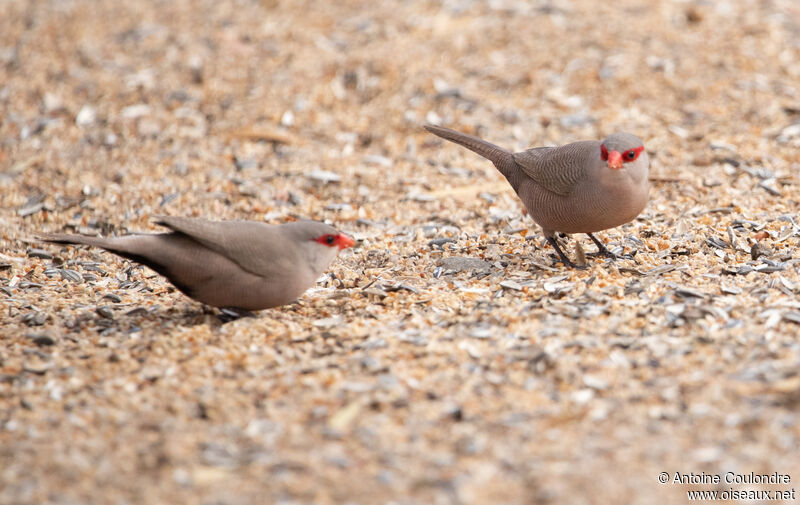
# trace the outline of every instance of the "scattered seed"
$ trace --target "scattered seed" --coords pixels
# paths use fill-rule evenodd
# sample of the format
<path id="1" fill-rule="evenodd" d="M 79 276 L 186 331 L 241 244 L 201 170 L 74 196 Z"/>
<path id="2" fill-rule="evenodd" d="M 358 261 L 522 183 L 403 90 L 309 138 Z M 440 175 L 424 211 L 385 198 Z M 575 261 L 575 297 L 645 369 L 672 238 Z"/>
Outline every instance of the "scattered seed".
<path id="1" fill-rule="evenodd" d="M 440 261 L 440 265 L 445 271 L 460 272 L 465 271 L 486 270 L 490 267 L 489 263 L 478 258 L 466 257 L 447 257 L 449 258 L 444 258 Z"/>
<path id="2" fill-rule="evenodd" d="M 767 264 L 765 265 L 760 265 L 754 268 L 755 271 L 762 273 L 769 273 L 778 272 L 786 270 L 786 266 L 778 264 L 772 265 Z"/>
<path id="3" fill-rule="evenodd" d="M 375 287 L 371 287 L 364 290 L 364 293 L 371 296 L 375 296 L 381 299 L 385 298 L 389 295 L 388 294 L 385 290 Z"/>
<path id="4" fill-rule="evenodd" d="M 750 251 L 751 259 L 756 260 L 762 256 L 770 256 L 772 253 L 770 249 L 756 241 L 751 247 Z"/>
<path id="5" fill-rule="evenodd" d="M 52 346 L 56 344 L 56 340 L 52 337 L 48 335 L 36 335 L 32 334 L 28 336 L 34 344 L 40 347 Z"/>
<path id="6" fill-rule="evenodd" d="M 510 280 L 506 280 L 501 282 L 500 281 L 500 286 L 506 289 L 509 289 L 517 291 L 522 291 L 523 287 L 522 285 L 514 281 Z"/>
<path id="7" fill-rule="evenodd" d="M 342 178 L 338 173 L 316 169 L 306 175 L 306 177 L 318 182 L 327 183 L 340 182 Z"/>
<path id="8" fill-rule="evenodd" d="M 310 323 L 315 327 L 325 329 L 327 329 L 339 326 L 344 323 L 343 317 L 337 316 L 319 319 L 318 319 Z"/>
<path id="9" fill-rule="evenodd" d="M 393 292 L 402 290 L 406 290 L 414 293 L 418 295 L 420 291 L 415 287 L 404 283 L 399 283 L 389 286 L 383 286 L 383 289 L 387 292 Z"/>
<path id="10" fill-rule="evenodd" d="M 44 259 L 52 259 L 53 255 L 42 249 L 30 248 L 26 251 L 29 257 Z"/>
<path id="11" fill-rule="evenodd" d="M 774 196 L 780 196 L 781 194 L 773 185 L 776 179 L 772 178 L 761 182 L 757 185 L 766 191 L 770 194 Z"/>
<path id="12" fill-rule="evenodd" d="M 103 299 L 107 299 L 114 303 L 121 303 L 122 301 L 121 297 L 113 293 L 106 293 L 103 297 Z"/>
<path id="13" fill-rule="evenodd" d="M 731 286 L 723 284 L 722 284 L 720 288 L 723 293 L 737 295 L 741 293 L 742 291 L 741 289 L 735 286 Z"/>
<path id="14" fill-rule="evenodd" d="M 59 269 L 58 272 L 60 273 L 62 280 L 67 280 L 72 282 L 76 282 L 78 283 L 83 282 L 83 276 L 78 272 L 74 270 L 68 269 Z"/>
<path id="15" fill-rule="evenodd" d="M 669 264 L 663 264 L 665 265 L 660 265 L 649 270 L 644 273 L 645 276 L 650 276 L 661 275 L 673 271 L 677 268 L 675 265 Z"/>
<path id="16" fill-rule="evenodd" d="M 34 214 L 41 211 L 44 207 L 44 203 L 40 201 L 39 202 L 31 203 L 25 205 L 17 210 L 17 214 L 21 217 L 26 217 Z"/>
<path id="17" fill-rule="evenodd" d="M 574 241 L 574 248 L 575 256 L 574 261 L 576 265 L 581 266 L 586 266 L 587 262 L 586 259 L 586 255 L 579 241 Z"/>
<path id="18" fill-rule="evenodd" d="M 457 241 L 455 238 L 445 237 L 437 238 L 432 240 L 428 242 L 428 247 L 437 247 L 443 249 L 444 244 L 450 243 L 454 243 Z"/>
<path id="19" fill-rule="evenodd" d="M 53 365 L 48 363 L 44 363 L 40 365 L 26 365 L 21 369 L 25 372 L 37 375 L 44 375 L 51 369 Z"/>
<path id="20" fill-rule="evenodd" d="M 572 289 L 575 285 L 574 283 L 564 282 L 554 282 L 545 282 L 543 285 L 543 289 L 548 293 L 552 295 L 558 295 L 566 292 Z"/>
<path id="21" fill-rule="evenodd" d="M 720 249 L 726 249 L 730 247 L 729 243 L 717 237 L 706 237 L 706 243 L 711 246 Z"/>
<path id="22" fill-rule="evenodd" d="M 696 290 L 686 287 L 677 287 L 674 292 L 677 295 L 684 298 L 705 298 L 706 294 Z"/>

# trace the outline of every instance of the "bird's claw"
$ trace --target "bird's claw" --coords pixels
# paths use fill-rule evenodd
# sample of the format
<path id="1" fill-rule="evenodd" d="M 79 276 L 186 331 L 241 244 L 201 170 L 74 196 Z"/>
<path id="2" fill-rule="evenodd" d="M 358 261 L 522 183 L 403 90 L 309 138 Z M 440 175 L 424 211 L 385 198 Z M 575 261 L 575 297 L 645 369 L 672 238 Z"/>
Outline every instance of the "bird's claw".
<path id="1" fill-rule="evenodd" d="M 586 253 L 586 257 L 604 257 L 609 258 L 613 260 L 620 259 L 629 259 L 624 255 L 617 255 L 611 252 L 604 248 L 595 252 L 590 253 Z"/>
<path id="2" fill-rule="evenodd" d="M 562 262 L 565 266 L 571 268 L 581 270 L 585 270 L 588 268 L 584 265 L 578 265 L 571 261 L 564 253 L 558 245 L 557 241 L 552 237 L 547 237 L 547 240 L 557 253 L 558 257 L 558 261 Z"/>
<path id="3" fill-rule="evenodd" d="M 635 249 L 632 253 L 618 255 L 608 250 L 603 243 L 599 240 L 593 235 L 593 234 L 589 233 L 587 234 L 597 247 L 597 251 L 593 253 L 587 253 L 586 256 L 590 257 L 594 257 L 603 256 L 609 258 L 613 260 L 620 259 L 633 259 L 636 253 Z"/>

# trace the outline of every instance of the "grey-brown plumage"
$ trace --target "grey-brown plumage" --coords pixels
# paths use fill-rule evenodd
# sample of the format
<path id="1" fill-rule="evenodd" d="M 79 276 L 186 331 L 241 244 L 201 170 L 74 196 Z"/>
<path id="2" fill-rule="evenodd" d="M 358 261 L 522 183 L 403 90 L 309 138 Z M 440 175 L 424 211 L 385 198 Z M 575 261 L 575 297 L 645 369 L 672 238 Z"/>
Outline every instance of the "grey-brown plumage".
<path id="1" fill-rule="evenodd" d="M 326 224 L 314 221 L 301 221 L 278 225 L 249 221 L 210 221 L 202 219 L 178 217 L 160 217 L 157 222 L 172 231 L 161 234 L 139 234 L 105 238 L 76 235 L 54 234 L 42 235 L 42 239 L 49 242 L 95 246 L 143 264 L 168 278 L 183 293 L 203 303 L 217 307 L 250 310 L 259 310 L 279 306 L 293 301 L 312 285 L 336 256 L 339 250 L 353 245 L 353 240 Z"/>
<path id="2" fill-rule="evenodd" d="M 461 145 L 490 160 L 505 177 L 522 201 L 534 221 L 541 226 L 543 233 L 565 264 L 574 266 L 555 242 L 555 232 L 588 234 L 603 254 L 611 255 L 592 233 L 629 223 L 644 209 L 648 200 L 648 176 L 649 160 L 640 139 L 629 133 L 616 133 L 601 141 L 581 141 L 557 147 L 540 147 L 514 153 L 476 137 L 436 125 L 424 125 L 428 131 L 440 137 Z"/>

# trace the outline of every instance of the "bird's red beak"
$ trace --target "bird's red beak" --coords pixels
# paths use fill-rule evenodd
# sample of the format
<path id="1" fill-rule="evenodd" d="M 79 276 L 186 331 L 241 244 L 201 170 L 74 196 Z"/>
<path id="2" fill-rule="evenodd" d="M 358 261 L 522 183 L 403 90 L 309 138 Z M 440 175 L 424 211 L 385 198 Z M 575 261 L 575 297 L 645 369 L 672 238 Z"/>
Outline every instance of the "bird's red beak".
<path id="1" fill-rule="evenodd" d="M 621 169 L 623 165 L 622 155 L 618 151 L 614 150 L 609 152 L 607 161 L 609 169 Z"/>
<path id="2" fill-rule="evenodd" d="M 337 242 L 340 250 L 351 247 L 355 245 L 355 241 L 349 236 L 345 234 L 341 233 L 337 236 Z"/>

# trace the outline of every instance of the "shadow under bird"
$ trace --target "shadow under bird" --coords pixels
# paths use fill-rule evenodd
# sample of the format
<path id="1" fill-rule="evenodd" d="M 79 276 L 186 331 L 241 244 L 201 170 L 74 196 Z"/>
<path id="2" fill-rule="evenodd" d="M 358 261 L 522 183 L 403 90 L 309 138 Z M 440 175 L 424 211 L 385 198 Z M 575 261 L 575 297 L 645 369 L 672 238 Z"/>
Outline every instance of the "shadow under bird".
<path id="1" fill-rule="evenodd" d="M 307 220 L 275 225 L 252 221 L 212 221 L 196 218 L 174 217 L 159 217 L 157 223 L 169 228 L 170 232 L 158 234 L 138 234 L 104 238 L 78 235 L 56 234 L 44 234 L 39 237 L 48 242 L 94 246 L 145 265 L 169 279 L 172 284 L 189 297 L 208 305 L 221 308 L 247 311 L 271 308 L 292 302 L 315 282 L 341 250 L 355 245 L 352 238 L 321 222 Z"/>
<path id="2" fill-rule="evenodd" d="M 428 124 L 426 130 L 446 140 L 459 144 L 490 160 L 507 180 L 522 201 L 531 217 L 542 229 L 544 236 L 566 266 L 577 267 L 562 251 L 555 239 L 555 233 L 586 233 L 597 246 L 599 254 L 616 257 L 592 234 L 630 222 L 638 216 L 648 203 L 648 181 L 649 159 L 641 140 L 630 133 L 615 133 L 600 141 L 580 141 L 556 147 L 538 147 L 514 153 L 476 137 L 447 128 Z"/>

